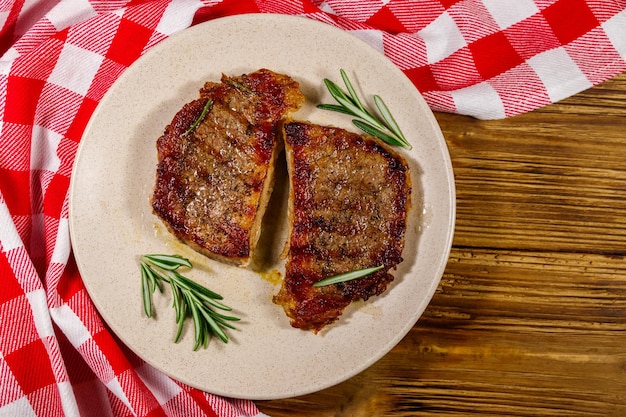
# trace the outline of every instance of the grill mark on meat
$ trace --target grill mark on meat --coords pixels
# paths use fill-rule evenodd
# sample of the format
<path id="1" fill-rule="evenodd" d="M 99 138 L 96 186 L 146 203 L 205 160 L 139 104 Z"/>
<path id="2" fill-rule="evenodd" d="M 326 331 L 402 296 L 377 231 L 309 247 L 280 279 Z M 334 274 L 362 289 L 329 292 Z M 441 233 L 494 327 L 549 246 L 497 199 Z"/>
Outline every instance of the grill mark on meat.
<path id="1" fill-rule="evenodd" d="M 183 106 L 157 141 L 158 162 L 156 183 L 152 199 L 153 210 L 175 236 L 196 250 L 212 258 L 243 266 L 247 265 L 259 236 L 260 222 L 273 185 L 273 164 L 282 144 L 277 138 L 279 126 L 285 116 L 299 108 L 304 101 L 297 82 L 287 76 L 263 69 L 232 78 L 223 75 L 220 83 L 207 82 L 199 92 L 199 98 Z M 213 102 L 204 120 L 190 134 L 184 134 L 201 114 L 209 98 Z"/>
<path id="2" fill-rule="evenodd" d="M 384 292 L 394 277 L 388 272 L 401 262 L 411 186 L 408 166 L 404 159 L 373 138 L 339 129 L 299 122 L 291 122 L 284 125 L 284 132 L 290 178 L 290 192 L 289 213 L 291 226 L 284 283 L 273 301 L 283 307 L 293 327 L 317 331 L 338 319 L 348 304 L 357 299 L 366 299 Z M 317 288 L 311 285 L 323 278 L 345 272 L 383 264 L 383 269 L 367 277 L 343 283 Z"/>

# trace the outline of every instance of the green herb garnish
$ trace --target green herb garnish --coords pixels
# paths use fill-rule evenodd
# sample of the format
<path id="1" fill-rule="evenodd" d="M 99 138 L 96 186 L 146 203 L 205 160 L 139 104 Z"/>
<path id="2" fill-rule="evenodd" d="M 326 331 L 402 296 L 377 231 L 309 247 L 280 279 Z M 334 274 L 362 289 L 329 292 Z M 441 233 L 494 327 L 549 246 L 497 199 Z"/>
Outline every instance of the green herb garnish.
<path id="1" fill-rule="evenodd" d="M 253 91 L 249 88 L 241 83 L 232 79 L 226 79 L 225 82 L 230 85 L 239 90 L 248 93 L 253 93 Z"/>
<path id="2" fill-rule="evenodd" d="M 205 119 L 208 112 L 213 102 L 214 101 L 210 98 L 209 98 L 206 103 L 200 115 L 195 121 L 183 134 L 183 136 L 185 136 L 193 132 L 201 122 Z"/>
<path id="3" fill-rule="evenodd" d="M 384 264 L 379 266 L 366 268 L 358 270 L 348 272 L 325 278 L 313 284 L 314 287 L 319 287 L 339 283 L 353 280 L 367 276 L 371 274 L 384 268 Z"/>
<path id="4" fill-rule="evenodd" d="M 352 120 L 353 124 L 366 133 L 376 137 L 391 145 L 400 146 L 407 149 L 411 149 L 411 146 L 403 134 L 388 108 L 380 96 L 374 95 L 374 101 L 382 117 L 382 121 L 365 108 L 359 99 L 353 86 L 344 70 L 340 69 L 341 76 L 348 91 L 347 95 L 337 84 L 327 79 L 323 80 L 330 94 L 339 104 L 319 104 L 316 108 L 344 113 L 359 118 Z"/>
<path id="5" fill-rule="evenodd" d="M 187 317 L 191 317 L 194 323 L 195 339 L 194 351 L 201 346 L 206 347 L 211 336 L 216 335 L 225 343 L 229 342 L 224 328 L 236 329 L 228 322 L 241 320 L 239 318 L 220 314 L 215 310 L 231 311 L 232 309 L 217 300 L 223 300 L 222 296 L 181 275 L 177 270 L 181 267 L 193 268 L 191 262 L 186 258 L 176 255 L 169 255 L 154 254 L 141 256 L 140 263 L 142 282 L 142 294 L 144 311 L 148 317 L 152 317 L 152 295 L 156 289 L 163 292 L 163 283 L 169 283 L 171 289 L 178 328 L 174 341 L 178 342 L 181 336 L 184 322 Z"/>

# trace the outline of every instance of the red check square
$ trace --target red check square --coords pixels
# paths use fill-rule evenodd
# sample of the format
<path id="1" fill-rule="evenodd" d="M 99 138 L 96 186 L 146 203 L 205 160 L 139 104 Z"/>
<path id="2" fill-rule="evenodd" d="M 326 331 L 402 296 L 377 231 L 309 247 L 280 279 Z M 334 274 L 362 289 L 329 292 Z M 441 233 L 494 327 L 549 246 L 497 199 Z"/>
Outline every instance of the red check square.
<path id="1" fill-rule="evenodd" d="M 422 67 L 412 68 L 404 71 L 407 76 L 418 88 L 419 92 L 435 91 L 439 89 L 438 84 L 429 66 L 420 66 Z"/>
<path id="2" fill-rule="evenodd" d="M 424 28 L 433 21 L 433 16 L 439 16 L 445 11 L 444 7 L 440 2 L 432 1 L 421 1 L 393 0 L 385 5 L 395 16 L 395 17 L 406 29 L 407 33 L 414 33 Z"/>
<path id="3" fill-rule="evenodd" d="M 474 57 L 475 64 L 478 71 L 484 79 L 489 79 L 521 64 L 523 61 L 522 57 L 517 53 L 506 37 L 503 32 L 498 32 L 482 38 L 469 45 L 469 49 Z"/>
<path id="4" fill-rule="evenodd" d="M 261 12 L 255 1 L 251 0 L 225 0 L 214 5 L 208 6 L 198 9 L 194 16 L 192 25 L 209 20 L 237 14 L 256 13 Z"/>
<path id="5" fill-rule="evenodd" d="M 47 352 L 42 341 L 38 339 L 34 342 L 24 346 L 5 356 L 5 360 L 24 394 L 29 394 L 39 389 L 55 383 L 55 379 Z"/>
<path id="6" fill-rule="evenodd" d="M 126 19 L 122 18 L 120 22 L 115 36 L 107 53 L 106 58 L 124 65 L 129 66 L 138 58 L 140 57 L 146 45 L 149 41 L 152 35 L 153 31 L 141 25 Z"/>
<path id="7" fill-rule="evenodd" d="M 407 30 L 394 14 L 388 7 L 382 7 L 368 19 L 367 19 L 365 23 L 369 24 L 378 29 L 386 31 L 390 33 L 397 33 L 406 32 Z"/>
<path id="8" fill-rule="evenodd" d="M 70 308 L 74 309 L 77 307 L 69 302 L 75 295 L 86 291 L 82 280 L 78 272 L 74 257 L 70 257 L 57 286 L 57 291 L 63 302 L 67 303 Z M 85 297 L 80 299 L 79 302 L 84 302 Z M 87 329 L 91 331 L 91 329 L 86 322 Z M 86 307 L 84 311 L 90 311 Z M 83 306 L 89 305 L 87 302 Z M 88 319 L 82 319 L 86 321 Z"/>
<path id="9" fill-rule="evenodd" d="M 0 249 L 0 271 L 4 271 L 2 281 L 2 291 L 0 291 L 0 306 L 6 303 L 6 302 L 24 294 L 24 291 L 17 281 L 14 274 L 11 266 L 7 258 L 6 252 Z M 4 176 L 0 174 L 0 180 Z M 0 185 L 1 190 L 5 188 Z"/>
<path id="10" fill-rule="evenodd" d="M 552 29 L 555 35 L 564 46 L 583 35 L 599 25 L 598 21 L 587 5 L 585 0 L 559 0 L 542 11 L 542 13 Z"/>
<path id="11" fill-rule="evenodd" d="M 119 346 L 115 340 L 108 331 L 101 331 L 98 333 L 93 335 L 93 341 L 95 345 L 91 347 L 100 351 L 102 355 L 107 361 L 110 368 L 114 375 L 109 376 L 112 377 L 119 375 L 131 368 L 131 366 L 127 359 L 120 350 Z"/>
<path id="12" fill-rule="evenodd" d="M 58 216 L 62 209 L 69 185 L 70 181 L 69 177 L 57 174 L 52 177 L 44 196 L 44 214 L 45 214 L 53 218 Z"/>
<path id="13" fill-rule="evenodd" d="M 5 122 L 28 125 L 33 123 L 35 113 L 41 93 L 45 84 L 45 81 L 29 78 L 14 76 L 9 76 L 6 89 L 6 102 L 12 105 L 5 107 L 4 118 Z"/>
<path id="14" fill-rule="evenodd" d="M 27 194 L 30 189 L 30 171 L 22 171 L 0 168 L 0 190 L 10 190 L 13 192 L 4 193 L 3 196 L 7 207 L 12 216 L 29 215 L 31 214 L 30 200 L 22 197 Z"/>

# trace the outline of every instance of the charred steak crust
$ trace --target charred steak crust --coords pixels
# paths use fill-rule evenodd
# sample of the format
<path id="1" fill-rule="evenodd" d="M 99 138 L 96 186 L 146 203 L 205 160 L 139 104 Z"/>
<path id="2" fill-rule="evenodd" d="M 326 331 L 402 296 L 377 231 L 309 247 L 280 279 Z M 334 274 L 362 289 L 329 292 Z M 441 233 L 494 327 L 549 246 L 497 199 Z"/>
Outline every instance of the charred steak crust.
<path id="1" fill-rule="evenodd" d="M 259 234 L 260 222 L 273 182 L 273 163 L 282 144 L 277 135 L 283 119 L 302 105 L 304 98 L 297 82 L 288 76 L 263 69 L 233 78 L 223 75 L 220 83 L 207 82 L 199 92 L 199 98 L 183 106 L 157 141 L 158 161 L 156 183 L 151 201 L 154 212 L 175 236 L 196 250 L 212 258 L 242 266 L 248 263 Z M 208 113 L 192 132 L 187 132 L 201 114 L 208 100 L 212 101 Z"/>
<path id="2" fill-rule="evenodd" d="M 401 262 L 411 190 L 409 167 L 404 159 L 374 138 L 349 132 L 341 129 L 300 122 L 290 122 L 283 125 L 290 180 L 290 195 L 289 212 L 291 225 L 284 283 L 273 301 L 283 307 L 293 327 L 317 331 L 338 319 L 348 304 L 357 299 L 365 300 L 386 290 L 393 277 L 389 272 Z M 317 288 L 311 285 L 323 278 L 345 272 L 384 264 L 383 269 L 367 277 L 343 283 Z"/>

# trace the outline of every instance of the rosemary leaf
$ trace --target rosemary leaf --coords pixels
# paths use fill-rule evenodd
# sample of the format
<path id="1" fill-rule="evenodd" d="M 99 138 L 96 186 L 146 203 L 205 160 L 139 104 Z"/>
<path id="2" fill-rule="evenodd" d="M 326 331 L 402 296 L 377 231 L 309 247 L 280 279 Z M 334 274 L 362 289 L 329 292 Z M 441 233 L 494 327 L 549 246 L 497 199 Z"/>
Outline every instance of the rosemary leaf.
<path id="1" fill-rule="evenodd" d="M 359 107 L 359 104 L 355 103 L 353 99 L 345 94 L 336 84 L 329 80 L 325 79 L 324 81 L 331 95 L 339 104 L 342 110 L 338 112 L 358 117 L 365 120 L 369 123 L 378 127 L 381 129 L 386 129 L 385 126 L 367 111 Z M 316 106 L 319 108 L 326 108 L 320 106 L 329 106 L 324 104 Z M 338 111 L 335 107 L 329 110 Z"/>
<path id="2" fill-rule="evenodd" d="M 215 312 L 213 312 L 213 317 L 221 320 L 234 321 L 240 321 L 241 319 L 237 317 L 233 316 L 229 316 Z"/>
<path id="3" fill-rule="evenodd" d="M 385 121 L 387 126 L 396 136 L 400 141 L 405 148 L 410 149 L 412 148 L 404 136 L 397 123 L 386 105 L 381 97 L 377 95 L 374 95 L 374 101 L 380 113 Z"/>
<path id="4" fill-rule="evenodd" d="M 218 313 L 214 310 L 231 311 L 232 309 L 219 301 L 223 299 L 222 296 L 180 274 L 177 270 L 181 267 L 191 268 L 192 264 L 189 260 L 178 255 L 145 255 L 140 258 L 140 265 L 142 284 L 142 294 L 144 310 L 148 317 L 152 317 L 153 304 L 152 295 L 157 287 L 162 291 L 162 282 L 169 283 L 172 293 L 172 305 L 175 311 L 175 321 L 177 325 L 177 329 L 174 342 L 178 342 L 181 337 L 185 321 L 188 317 L 192 318 L 194 329 L 194 350 L 198 350 L 202 346 L 206 347 L 212 335 L 219 337 L 225 344 L 229 341 L 225 329 L 236 329 L 230 322 L 239 320 L 239 318 Z"/>
<path id="5" fill-rule="evenodd" d="M 146 264 L 141 263 L 142 274 L 145 273 L 149 281 L 150 289 L 151 287 L 151 292 L 155 292 L 155 288 L 158 288 L 161 293 L 163 290 L 162 284 L 160 280 L 158 279 L 157 278 L 157 273 L 150 268 L 147 264 Z"/>
<path id="6" fill-rule="evenodd" d="M 147 317 L 152 317 L 152 294 L 151 287 L 148 275 L 144 270 L 144 268 L 141 269 L 142 275 L 142 291 L 144 311 L 145 311 Z"/>
<path id="7" fill-rule="evenodd" d="M 356 92 L 353 86 L 346 73 L 343 69 L 340 69 L 340 74 L 342 78 L 350 96 L 355 105 L 357 105 L 361 111 L 366 112 L 365 108 L 364 107 L 360 101 Z"/>
<path id="8" fill-rule="evenodd" d="M 331 80 L 325 79 L 324 81 L 332 97 L 350 114 L 361 117 L 363 114 L 362 110 L 358 106 L 352 99 L 348 96 L 335 84 Z"/>
<path id="9" fill-rule="evenodd" d="M 172 270 L 180 266 L 184 266 L 189 268 L 193 267 L 191 263 L 188 259 L 183 257 L 179 255 L 171 255 L 153 254 L 148 255 L 144 255 L 143 258 L 150 260 L 154 264 L 161 264 L 170 266 Z M 165 268 L 161 267 L 164 269 L 170 269 L 170 268 Z"/>
<path id="10" fill-rule="evenodd" d="M 208 343 L 210 338 L 209 335 L 209 330 L 207 327 L 207 325 L 205 321 L 204 328 L 205 326 L 204 339 L 204 343 L 203 347 L 206 349 L 208 347 Z M 223 342 L 226 343 L 228 342 Z"/>
<path id="11" fill-rule="evenodd" d="M 317 108 L 324 110 L 332 111 L 342 113 L 349 115 L 354 116 L 354 114 L 348 110 L 343 107 L 343 106 L 331 104 L 320 104 L 316 106 L 318 107 Z"/>
<path id="12" fill-rule="evenodd" d="M 241 83 L 232 79 L 226 79 L 226 83 L 241 91 L 248 93 L 253 93 L 253 91 L 249 88 Z"/>
<path id="13" fill-rule="evenodd" d="M 213 102 L 212 99 L 209 98 L 206 103 L 200 115 L 190 127 L 183 134 L 183 136 L 186 136 L 193 132 L 197 127 L 205 118 Z"/>
<path id="14" fill-rule="evenodd" d="M 391 145 L 411 149 L 411 146 L 405 137 L 383 100 L 377 95 L 374 96 L 374 101 L 382 119 L 381 120 L 365 108 L 358 96 L 352 83 L 343 69 L 340 69 L 341 76 L 348 92 L 347 94 L 337 85 L 330 80 L 324 79 L 323 81 L 332 97 L 336 100 L 338 104 L 318 104 L 316 108 L 347 114 L 362 120 L 358 123 L 353 123 L 366 133 L 371 135 Z M 365 126 L 367 130 L 361 127 Z"/>
<path id="15" fill-rule="evenodd" d="M 182 331 L 184 326 L 184 322 L 187 317 L 187 313 L 188 313 L 186 304 L 183 299 L 181 294 L 181 297 L 180 314 L 178 317 L 176 321 L 178 325 L 177 328 L 177 332 L 175 336 L 174 341 L 176 343 L 178 343 L 182 334 Z"/>
<path id="16" fill-rule="evenodd" d="M 178 273 L 174 273 L 176 279 L 183 285 L 187 288 L 194 292 L 201 293 L 207 297 L 219 300 L 222 300 L 223 298 L 221 295 L 214 292 L 205 287 L 202 286 L 193 281 Z"/>
<path id="17" fill-rule="evenodd" d="M 208 297 L 198 296 L 199 300 L 198 301 L 203 303 L 213 308 L 214 308 L 225 311 L 231 311 L 232 309 L 216 300 Z"/>
<path id="18" fill-rule="evenodd" d="M 224 343 L 228 343 L 228 338 L 222 329 L 220 325 L 218 325 L 210 313 L 204 308 L 201 305 L 198 309 L 199 311 L 204 317 L 211 331 L 219 337 Z"/>
<path id="19" fill-rule="evenodd" d="M 190 308 L 194 325 L 195 343 L 193 349 L 194 351 L 198 350 L 199 346 L 203 344 L 204 339 L 204 335 L 203 330 L 207 330 L 203 326 L 198 309 L 192 307 Z M 188 300 L 188 303 L 191 304 L 191 300 Z"/>
<path id="20" fill-rule="evenodd" d="M 325 278 L 313 284 L 314 287 L 319 287 L 339 283 L 353 280 L 367 276 L 371 274 L 384 268 L 384 265 L 378 265 L 380 266 L 366 268 L 352 271 L 336 275 L 331 277 Z"/>
<path id="21" fill-rule="evenodd" d="M 175 273 L 170 273 L 169 276 L 171 281 L 175 281 L 177 286 L 181 288 L 181 290 L 186 291 L 193 300 L 199 303 L 203 302 L 208 304 L 216 308 L 227 311 L 233 310 L 231 308 L 217 301 L 219 298 L 221 301 L 222 297 L 218 294 L 214 294 L 218 297 L 211 297 L 204 292 L 196 290 L 193 286 L 189 285 L 191 281 L 184 279 L 179 278 L 185 278 Z"/>
<path id="22" fill-rule="evenodd" d="M 181 318 L 183 311 L 181 303 L 183 303 L 182 296 L 178 287 L 170 280 L 170 285 L 172 293 L 173 305 L 176 314 L 175 321 L 178 323 Z"/>
<path id="23" fill-rule="evenodd" d="M 220 326 L 226 327 L 234 330 L 236 327 L 229 323 L 228 320 L 224 319 L 221 318 L 214 315 L 213 316 L 214 321 L 220 324 Z"/>
<path id="24" fill-rule="evenodd" d="M 346 95 L 336 84 L 329 80 L 324 80 L 331 95 L 339 103 L 339 107 L 343 110 L 339 110 L 335 107 L 331 107 L 330 110 L 331 110 L 361 118 L 371 124 L 376 126 L 380 129 L 386 129 L 386 126 L 380 122 L 372 115 L 368 111 L 364 109 L 359 100 Z M 321 104 L 316 107 L 320 108 L 327 108 L 328 105 Z"/>
<path id="25" fill-rule="evenodd" d="M 352 120 L 353 124 L 361 130 L 370 135 L 375 136 L 387 143 L 396 146 L 404 146 L 396 137 L 392 136 L 376 127 L 373 126 L 361 120 L 355 119 Z"/>

